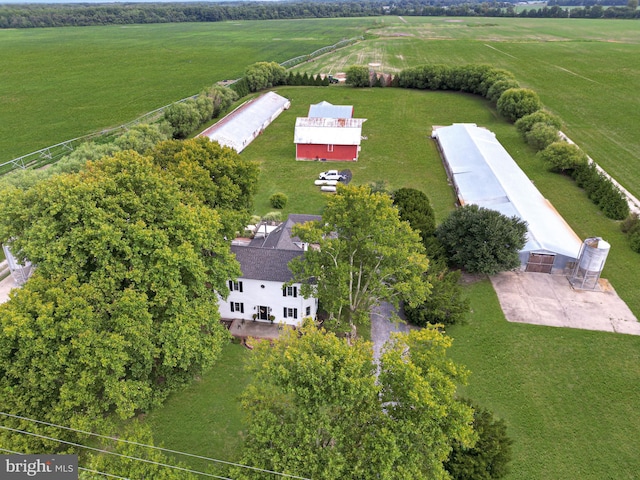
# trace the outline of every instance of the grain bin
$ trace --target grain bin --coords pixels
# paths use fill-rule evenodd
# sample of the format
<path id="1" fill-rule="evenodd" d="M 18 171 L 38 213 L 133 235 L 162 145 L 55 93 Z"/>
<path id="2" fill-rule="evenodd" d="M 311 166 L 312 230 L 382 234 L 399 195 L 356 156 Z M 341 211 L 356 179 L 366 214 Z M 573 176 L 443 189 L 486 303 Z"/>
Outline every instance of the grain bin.
<path id="1" fill-rule="evenodd" d="M 579 289 L 588 289 L 593 290 L 597 288 L 600 276 L 610 249 L 610 244 L 599 237 L 592 237 L 586 239 L 583 243 L 575 266 L 569 280 L 573 287 Z"/>

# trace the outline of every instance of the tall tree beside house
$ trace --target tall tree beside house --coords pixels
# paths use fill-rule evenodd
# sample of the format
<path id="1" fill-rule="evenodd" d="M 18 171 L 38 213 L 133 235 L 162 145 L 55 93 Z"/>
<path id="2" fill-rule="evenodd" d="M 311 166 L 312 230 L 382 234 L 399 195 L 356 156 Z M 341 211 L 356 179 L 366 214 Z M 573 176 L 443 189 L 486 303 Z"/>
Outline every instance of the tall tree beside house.
<path id="1" fill-rule="evenodd" d="M 1 306 L 0 363 L 0 390 L 4 408 L 14 413 L 66 424 L 80 423 L 112 413 L 124 418 L 161 402 L 169 392 L 188 381 L 214 361 L 228 335 L 218 322 L 217 293 L 227 294 L 227 279 L 237 277 L 240 272 L 224 236 L 224 226 L 218 213 L 183 191 L 168 172 L 153 164 L 151 159 L 129 151 L 89 164 L 79 173 L 53 177 L 27 190 L 7 190 L 0 204 L 0 238 L 10 238 L 14 254 L 37 265 L 36 276 L 7 303 Z"/>
<path id="2" fill-rule="evenodd" d="M 154 163 L 169 173 L 184 194 L 194 196 L 196 200 L 215 210 L 219 215 L 224 228 L 224 236 L 231 238 L 247 224 L 253 207 L 253 197 L 257 190 L 259 167 L 257 163 L 244 160 L 231 148 L 221 146 L 205 137 L 199 137 L 183 141 L 171 140 L 159 143 L 150 153 Z"/>
<path id="3" fill-rule="evenodd" d="M 248 428 L 241 462 L 257 467 L 320 480 L 345 478 L 403 480 L 448 478 L 443 466 L 453 443 L 473 446 L 472 409 L 455 398 L 456 384 L 465 380 L 466 371 L 445 357 L 450 340 L 439 331 L 430 328 L 396 336 L 388 343 L 380 361 L 380 378 L 376 379 L 376 365 L 373 361 L 371 343 L 356 340 L 352 345 L 332 334 L 306 324 L 299 332 L 287 332 L 272 346 L 265 342 L 257 346 L 249 367 L 253 380 L 242 396 L 242 405 L 247 414 Z M 270 478 L 260 472 L 234 471 L 234 478 Z"/>
<path id="4" fill-rule="evenodd" d="M 294 260 L 289 264 L 295 280 L 301 283 L 303 296 L 316 295 L 322 307 L 340 327 L 368 323 L 370 309 L 384 301 L 397 305 L 401 299 L 412 305 L 416 305 L 424 300 L 429 292 L 430 287 L 423 274 L 427 269 L 428 261 L 418 234 L 405 222 L 401 221 L 390 197 L 383 193 L 372 193 L 368 186 L 339 186 L 337 194 L 330 198 L 323 214 L 321 222 L 311 222 L 294 227 L 293 233 L 309 244 L 317 244 L 318 248 L 309 248 L 303 257 Z"/>

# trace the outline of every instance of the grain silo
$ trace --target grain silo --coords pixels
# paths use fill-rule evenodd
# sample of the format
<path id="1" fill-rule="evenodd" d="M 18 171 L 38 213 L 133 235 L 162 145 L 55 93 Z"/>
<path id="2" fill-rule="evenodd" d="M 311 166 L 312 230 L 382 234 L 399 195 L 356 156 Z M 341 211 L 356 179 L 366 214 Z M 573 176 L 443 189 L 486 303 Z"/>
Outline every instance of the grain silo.
<path id="1" fill-rule="evenodd" d="M 582 245 L 578 259 L 572 273 L 569 278 L 570 282 L 574 288 L 595 290 L 598 286 L 598 282 L 610 249 L 610 244 L 599 237 L 586 238 Z"/>

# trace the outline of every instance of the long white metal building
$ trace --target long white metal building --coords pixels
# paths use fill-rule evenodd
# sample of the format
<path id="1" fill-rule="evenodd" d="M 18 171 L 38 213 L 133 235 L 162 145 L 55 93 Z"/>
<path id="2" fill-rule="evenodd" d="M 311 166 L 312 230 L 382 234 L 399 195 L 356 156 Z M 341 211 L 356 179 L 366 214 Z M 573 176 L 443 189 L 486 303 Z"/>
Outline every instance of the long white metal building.
<path id="1" fill-rule="evenodd" d="M 220 145 L 231 147 L 239 153 L 245 148 L 275 120 L 282 112 L 290 107 L 290 100 L 273 92 L 267 92 L 259 97 L 245 103 L 219 121 L 198 135 L 206 136 L 213 141 L 217 141 Z"/>
<path id="2" fill-rule="evenodd" d="M 494 133 L 475 124 L 454 124 L 450 126 L 434 128 L 432 136 L 437 142 L 448 174 L 455 188 L 460 205 L 473 204 L 498 211 L 509 217 L 516 216 L 528 223 L 527 243 L 520 253 L 521 264 L 529 271 L 547 272 L 566 268 L 568 263 L 576 262 L 580 251 L 582 242 L 553 206 L 538 190 L 496 138 Z"/>

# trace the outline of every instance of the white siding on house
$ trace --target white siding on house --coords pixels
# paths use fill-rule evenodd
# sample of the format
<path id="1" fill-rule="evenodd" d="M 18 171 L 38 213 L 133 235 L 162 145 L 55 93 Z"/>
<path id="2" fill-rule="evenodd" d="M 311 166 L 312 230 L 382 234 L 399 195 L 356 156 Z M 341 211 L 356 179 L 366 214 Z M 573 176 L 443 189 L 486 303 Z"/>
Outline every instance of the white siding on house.
<path id="1" fill-rule="evenodd" d="M 237 282 L 242 282 L 242 291 L 237 290 L 231 291 L 227 301 L 221 300 L 219 306 L 221 318 L 253 320 L 253 314 L 259 315 L 259 307 L 271 308 L 264 313 L 275 316 L 274 323 L 284 323 L 297 326 L 301 324 L 308 307 L 310 311 L 310 316 L 315 318 L 317 311 L 317 302 L 315 298 L 304 299 L 300 294 L 300 284 L 294 284 L 297 296 L 283 296 L 283 284 L 279 282 L 247 279 L 240 278 Z M 284 317 L 284 308 L 295 310 L 298 318 Z M 243 311 L 237 311 L 233 305 L 242 303 Z M 256 321 L 270 321 L 266 319 Z"/>

